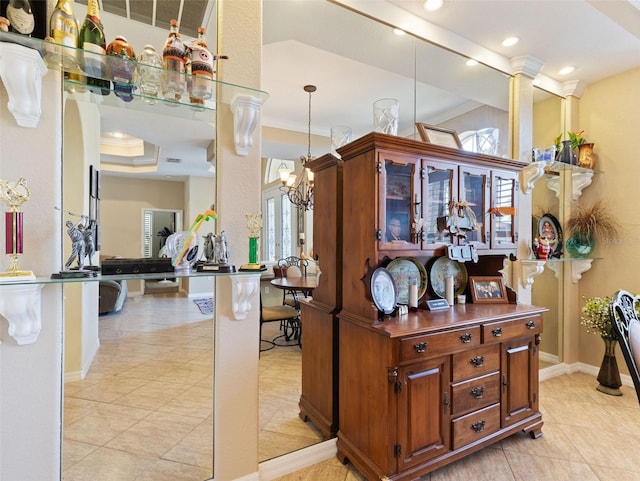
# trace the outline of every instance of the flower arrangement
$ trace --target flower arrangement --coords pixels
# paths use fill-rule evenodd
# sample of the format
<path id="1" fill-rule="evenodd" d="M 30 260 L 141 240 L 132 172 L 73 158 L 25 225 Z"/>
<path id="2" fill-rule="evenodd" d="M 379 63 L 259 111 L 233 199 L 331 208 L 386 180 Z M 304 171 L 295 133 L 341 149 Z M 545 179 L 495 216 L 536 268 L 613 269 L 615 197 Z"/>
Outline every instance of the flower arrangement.
<path id="1" fill-rule="evenodd" d="M 587 332 L 598 334 L 604 339 L 611 340 L 616 340 L 617 338 L 613 330 L 609 313 L 609 306 L 611 299 L 610 297 L 600 297 L 584 298 L 585 303 L 582 309 L 581 324 L 585 327 Z"/>
<path id="2" fill-rule="evenodd" d="M 590 206 L 579 204 L 572 206 L 572 212 L 565 225 L 570 235 L 580 235 L 594 238 L 599 237 L 603 239 L 609 239 L 617 237 L 620 227 L 617 220 L 607 209 L 602 200 L 598 200 Z"/>

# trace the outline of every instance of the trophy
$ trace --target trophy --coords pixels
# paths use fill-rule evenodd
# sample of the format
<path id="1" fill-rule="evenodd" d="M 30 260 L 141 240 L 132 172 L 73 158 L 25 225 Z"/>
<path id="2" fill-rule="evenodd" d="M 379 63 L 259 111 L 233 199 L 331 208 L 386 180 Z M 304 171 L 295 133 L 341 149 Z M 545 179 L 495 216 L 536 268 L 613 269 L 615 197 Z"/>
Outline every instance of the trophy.
<path id="1" fill-rule="evenodd" d="M 32 271 L 22 271 L 18 264 L 18 256 L 23 253 L 23 213 L 18 211 L 18 208 L 30 199 L 30 191 L 26 184 L 26 180 L 22 177 L 16 182 L 11 182 L 0 179 L 0 197 L 9 207 L 11 211 L 5 212 L 5 241 L 6 247 L 5 251 L 11 260 L 11 264 L 7 272 L 0 273 L 0 276 L 33 276 Z"/>
<path id="2" fill-rule="evenodd" d="M 266 270 L 265 265 L 258 262 L 259 244 L 259 238 L 260 232 L 263 226 L 262 216 L 262 211 L 253 214 L 245 213 L 246 226 L 249 231 L 249 264 L 243 264 L 240 269 L 242 271 L 259 271 Z"/>

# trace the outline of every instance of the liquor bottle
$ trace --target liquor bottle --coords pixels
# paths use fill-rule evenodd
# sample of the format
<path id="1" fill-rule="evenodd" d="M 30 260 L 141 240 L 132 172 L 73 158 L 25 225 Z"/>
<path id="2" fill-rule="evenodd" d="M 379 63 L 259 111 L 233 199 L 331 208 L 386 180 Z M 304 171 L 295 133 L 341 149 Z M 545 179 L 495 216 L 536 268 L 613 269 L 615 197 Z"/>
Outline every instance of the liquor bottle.
<path id="1" fill-rule="evenodd" d="M 138 88 L 145 101 L 150 104 L 154 104 L 161 91 L 161 80 L 163 63 L 161 57 L 156 51 L 155 47 L 147 43 L 137 58 L 137 78 Z"/>
<path id="2" fill-rule="evenodd" d="M 83 55 L 83 63 L 84 69 L 87 74 L 87 84 L 92 92 L 104 95 L 109 95 L 110 82 L 106 79 L 106 65 L 104 56 L 106 53 L 106 47 L 103 26 L 99 17 L 99 8 L 97 0 L 89 0 L 87 12 L 86 16 L 79 33 L 78 43 L 78 47 L 87 53 Z"/>
<path id="3" fill-rule="evenodd" d="M 10 23 L 10 31 L 24 35 L 31 36 L 35 26 L 35 18 L 29 0 L 10 0 L 6 10 L 6 16 Z"/>
<path id="4" fill-rule="evenodd" d="M 167 99 L 179 102 L 185 87 L 185 65 L 186 61 L 185 50 L 180 37 L 179 28 L 177 20 L 173 19 L 170 22 L 170 31 L 164 46 L 162 55 L 165 72 L 163 76 L 162 84 L 163 96 Z"/>
<path id="5" fill-rule="evenodd" d="M 69 79 L 70 73 L 65 69 L 70 69 L 76 66 L 77 59 L 76 52 L 79 30 L 77 21 L 72 8 L 72 0 L 58 0 L 57 4 L 52 13 L 50 19 L 49 35 L 54 43 L 70 48 L 59 48 L 59 54 L 48 57 L 53 60 L 54 58 L 65 68 L 64 77 Z"/>
<path id="6" fill-rule="evenodd" d="M 214 57 L 209 50 L 205 38 L 205 27 L 198 27 L 198 38 L 193 40 L 186 45 L 187 61 L 187 71 L 190 75 L 187 79 L 187 88 L 191 104 L 196 105 L 203 105 L 205 100 L 211 98 L 213 94 L 213 89 Z"/>
<path id="7" fill-rule="evenodd" d="M 113 86 L 115 95 L 126 102 L 133 100 L 133 79 L 136 68 L 134 51 L 124 36 L 117 36 L 107 47 L 106 52 L 108 56 L 115 57 L 109 61 L 110 78 L 113 82 Z"/>

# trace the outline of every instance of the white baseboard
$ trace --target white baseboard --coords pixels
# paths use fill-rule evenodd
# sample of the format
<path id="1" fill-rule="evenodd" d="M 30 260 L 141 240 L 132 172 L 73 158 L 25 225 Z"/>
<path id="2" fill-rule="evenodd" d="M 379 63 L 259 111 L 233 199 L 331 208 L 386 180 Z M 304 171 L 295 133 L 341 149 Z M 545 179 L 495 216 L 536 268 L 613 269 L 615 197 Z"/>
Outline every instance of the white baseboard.
<path id="1" fill-rule="evenodd" d="M 337 451 L 336 442 L 336 437 L 318 444 L 263 462 L 259 464 L 259 481 L 269 481 L 304 468 L 321 462 L 336 456 Z M 243 477 L 242 481 L 246 481 Z"/>
<path id="2" fill-rule="evenodd" d="M 578 372 L 582 372 L 597 377 L 599 370 L 599 366 L 594 366 L 583 363 L 577 363 L 569 364 L 562 363 L 543 368 L 539 370 L 539 381 L 541 382 L 557 376 Z M 630 387 L 634 387 L 633 382 L 629 374 L 620 374 L 622 384 Z"/>
<path id="3" fill-rule="evenodd" d="M 81 370 L 77 371 L 73 371 L 65 372 L 63 378 L 63 383 L 78 381 L 85 379 L 86 375 L 87 375 L 100 346 L 100 342 L 98 338 L 91 352 L 87 357 L 84 362 Z"/>
<path id="4" fill-rule="evenodd" d="M 539 356 L 539 360 L 540 362 L 544 362 L 552 364 L 558 364 L 558 356 L 556 355 L 540 351 Z"/>

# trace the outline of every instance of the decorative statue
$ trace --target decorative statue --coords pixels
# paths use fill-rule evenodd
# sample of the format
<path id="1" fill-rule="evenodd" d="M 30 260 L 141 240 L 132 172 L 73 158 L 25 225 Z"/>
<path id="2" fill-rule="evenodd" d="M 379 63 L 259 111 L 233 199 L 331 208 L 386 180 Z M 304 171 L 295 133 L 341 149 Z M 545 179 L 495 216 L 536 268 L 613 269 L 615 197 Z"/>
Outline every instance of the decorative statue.
<path id="1" fill-rule="evenodd" d="M 65 265 L 65 270 L 69 270 L 69 269 L 73 261 L 77 256 L 78 269 L 83 269 L 84 265 L 85 251 L 85 245 L 84 226 L 86 216 L 82 216 L 80 221 L 75 226 L 71 220 L 66 221 L 67 232 L 72 243 L 72 251 Z"/>
<path id="2" fill-rule="evenodd" d="M 207 263 L 214 263 L 214 233 L 209 233 L 204 236 L 204 255 Z"/>
<path id="3" fill-rule="evenodd" d="M 215 236 L 214 245 L 214 259 L 216 264 L 225 265 L 228 263 L 229 255 L 227 245 L 227 240 L 226 235 L 223 230 L 220 235 Z"/>

